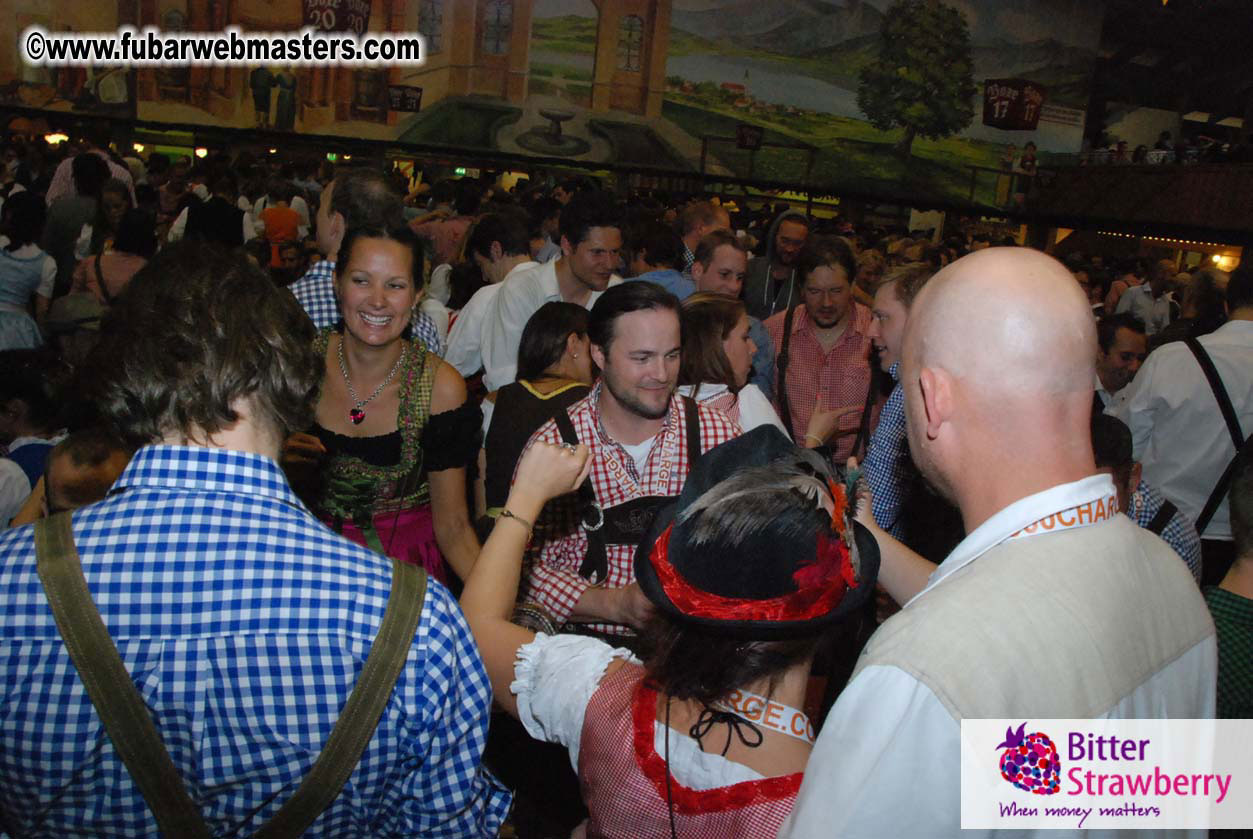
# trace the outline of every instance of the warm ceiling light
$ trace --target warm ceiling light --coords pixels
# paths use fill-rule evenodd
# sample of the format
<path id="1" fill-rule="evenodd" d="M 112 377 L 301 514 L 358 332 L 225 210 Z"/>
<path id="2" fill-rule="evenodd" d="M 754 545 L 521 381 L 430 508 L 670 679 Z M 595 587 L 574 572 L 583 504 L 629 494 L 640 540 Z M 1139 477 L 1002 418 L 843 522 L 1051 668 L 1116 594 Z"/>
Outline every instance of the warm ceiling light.
<path id="1" fill-rule="evenodd" d="M 270 154 L 276 154 L 277 152 L 277 148 L 270 148 L 269 151 Z"/>
<path id="2" fill-rule="evenodd" d="M 203 158 L 207 157 L 208 153 L 208 149 L 204 147 L 198 147 L 194 149 L 194 153 L 197 158 Z"/>
<path id="3" fill-rule="evenodd" d="M 143 153 L 146 147 L 141 143 L 134 143 L 133 148 L 136 153 Z"/>
<path id="4" fill-rule="evenodd" d="M 67 141 L 69 138 L 67 134 L 57 132 L 45 134 L 44 139 L 47 144 L 54 146 Z"/>

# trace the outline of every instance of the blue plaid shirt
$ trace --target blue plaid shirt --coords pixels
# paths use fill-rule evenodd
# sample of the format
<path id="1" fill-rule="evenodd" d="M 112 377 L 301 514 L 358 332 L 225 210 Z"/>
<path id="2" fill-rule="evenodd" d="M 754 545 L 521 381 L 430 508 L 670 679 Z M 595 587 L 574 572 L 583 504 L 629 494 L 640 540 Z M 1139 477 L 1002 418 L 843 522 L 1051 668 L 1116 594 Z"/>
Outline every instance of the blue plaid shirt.
<path id="1" fill-rule="evenodd" d="M 1173 548 L 1185 562 L 1199 584 L 1201 577 L 1201 551 L 1200 540 L 1194 525 L 1183 513 L 1176 509 L 1175 513 L 1167 522 L 1160 535 L 1163 540 Z M 1141 480 L 1136 488 L 1129 497 L 1127 514 L 1142 528 L 1147 528 L 1156 516 L 1166 500 L 1158 489 Z"/>
<path id="2" fill-rule="evenodd" d="M 888 372 L 897 383 L 880 413 L 878 424 L 870 439 L 862 470 L 872 494 L 872 513 L 877 524 L 897 539 L 902 539 L 903 523 L 900 518 L 907 473 L 905 465 L 909 458 L 903 390 L 899 382 L 899 363 L 894 363 Z"/>
<path id="3" fill-rule="evenodd" d="M 334 293 L 334 261 L 323 259 L 311 266 L 301 278 L 291 285 L 289 289 L 318 329 L 334 325 L 342 318 Z M 444 347 L 437 326 L 427 314 L 419 310 L 415 311 L 411 322 L 414 336 L 420 338 L 430 351 L 442 357 L 444 353 Z"/>
<path id="4" fill-rule="evenodd" d="M 215 836 L 253 835 L 295 790 L 317 757 L 363 665 L 384 612 L 392 575 L 388 563 L 326 529 L 298 501 L 276 463 L 262 456 L 218 449 L 157 445 L 140 450 L 105 500 L 73 514 L 74 536 L 91 593 L 187 787 Z M 0 533 L 0 709 L 0 824 L 17 836 L 156 836 L 156 823 L 112 746 L 66 652 L 36 573 L 33 526 Z M 410 656 L 374 734 L 341 794 L 305 835 L 312 837 L 423 836 L 496 836 L 509 807 L 510 796 L 480 765 L 491 701 L 491 687 L 459 607 L 445 588 L 431 579 Z"/>

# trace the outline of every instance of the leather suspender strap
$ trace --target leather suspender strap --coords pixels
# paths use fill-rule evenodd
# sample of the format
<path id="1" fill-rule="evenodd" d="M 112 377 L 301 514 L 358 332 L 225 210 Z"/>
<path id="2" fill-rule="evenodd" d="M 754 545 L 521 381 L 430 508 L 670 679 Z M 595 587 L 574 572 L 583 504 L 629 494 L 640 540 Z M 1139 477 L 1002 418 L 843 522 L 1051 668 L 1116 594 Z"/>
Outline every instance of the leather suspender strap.
<path id="1" fill-rule="evenodd" d="M 1242 447 L 1244 438 L 1234 406 L 1211 358 L 1196 338 L 1187 338 L 1185 342 L 1194 355 L 1205 374 L 1210 385 L 1223 417 L 1234 445 L 1237 451 Z"/>
<path id="2" fill-rule="evenodd" d="M 587 552 L 577 572 L 586 579 L 603 582 L 608 573 L 607 547 L 604 530 L 605 521 L 604 510 L 598 505 L 590 475 L 577 490 L 580 517 L 588 542 Z M 683 396 L 682 401 L 684 406 L 685 428 L 689 473 L 701 453 L 699 418 L 699 407 L 693 398 Z M 565 443 L 578 446 L 579 439 L 566 410 L 561 409 L 554 416 L 555 424 Z"/>
<path id="3" fill-rule="evenodd" d="M 159 733 L 92 600 L 73 541 L 70 513 L 62 513 L 36 523 L 37 570 L 66 646 L 111 741 L 151 809 L 163 834 L 174 839 L 206 839 L 211 835 L 160 738 Z M 405 662 L 420 619 L 428 579 L 421 568 L 393 560 L 392 584 L 382 623 L 354 688 L 318 758 L 293 795 L 255 836 L 267 839 L 299 837 L 336 798 L 370 740 Z"/>
<path id="4" fill-rule="evenodd" d="M 1147 526 L 1146 529 L 1160 537 L 1166 526 L 1178 510 L 1173 503 L 1165 499 L 1163 504 Z"/>
<path id="5" fill-rule="evenodd" d="M 789 362 L 789 351 L 793 320 L 796 307 L 789 307 L 784 318 L 782 339 L 780 348 L 776 358 L 777 381 L 776 386 L 780 415 L 784 428 L 789 435 L 794 437 L 791 414 L 786 385 L 786 375 Z"/>
<path id="6" fill-rule="evenodd" d="M 393 559 L 391 588 L 383 619 L 357 681 L 316 761 L 293 795 L 256 835 L 257 839 L 275 839 L 301 836 L 339 794 L 372 736 L 397 680 L 406 663 L 420 619 L 427 586 L 427 576 L 423 568 Z"/>
<path id="7" fill-rule="evenodd" d="M 114 298 L 108 289 L 103 276 L 101 263 L 102 261 L 102 254 L 95 255 L 94 272 L 104 301 L 106 305 L 110 305 L 114 302 Z"/>
<path id="8" fill-rule="evenodd" d="M 1235 463 L 1244 441 L 1244 436 L 1240 427 L 1238 418 L 1226 389 L 1210 357 L 1196 338 L 1187 338 L 1185 342 L 1205 374 L 1231 436 L 1236 452 L 1212 491 L 1196 521 L 1198 535 L 1202 534 L 1225 497 L 1234 473 Z"/>
<path id="9" fill-rule="evenodd" d="M 608 572 L 607 550 L 602 529 L 604 525 L 604 514 L 597 501 L 590 474 L 577 489 L 578 514 L 588 542 L 587 551 L 577 573 L 585 579 L 603 582 Z M 563 408 L 554 413 L 554 422 L 565 444 L 576 445 L 580 442 L 567 411 Z"/>
<path id="10" fill-rule="evenodd" d="M 684 406 L 686 438 L 686 444 L 688 457 L 689 475 L 701 455 L 701 442 L 699 420 L 699 407 L 695 400 L 683 395 L 682 400 Z"/>
<path id="11" fill-rule="evenodd" d="M 73 541 L 70 512 L 37 521 L 35 528 L 38 574 L 71 659 L 115 749 L 153 813 L 164 836 L 171 837 L 210 837 L 208 829 L 169 755 L 142 698 L 131 679 L 91 597 Z"/>

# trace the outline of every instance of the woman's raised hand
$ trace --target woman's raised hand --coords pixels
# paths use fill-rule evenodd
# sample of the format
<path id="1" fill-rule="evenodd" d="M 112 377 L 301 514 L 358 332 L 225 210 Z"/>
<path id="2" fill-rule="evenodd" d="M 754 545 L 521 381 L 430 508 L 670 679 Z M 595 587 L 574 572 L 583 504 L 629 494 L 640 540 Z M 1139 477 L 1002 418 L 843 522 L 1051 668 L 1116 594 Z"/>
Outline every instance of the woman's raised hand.
<path id="1" fill-rule="evenodd" d="M 524 453 L 519 464 L 514 482 L 514 488 L 536 496 L 544 501 L 574 491 L 586 478 L 592 466 L 588 448 L 584 445 L 554 444 L 536 440 Z"/>

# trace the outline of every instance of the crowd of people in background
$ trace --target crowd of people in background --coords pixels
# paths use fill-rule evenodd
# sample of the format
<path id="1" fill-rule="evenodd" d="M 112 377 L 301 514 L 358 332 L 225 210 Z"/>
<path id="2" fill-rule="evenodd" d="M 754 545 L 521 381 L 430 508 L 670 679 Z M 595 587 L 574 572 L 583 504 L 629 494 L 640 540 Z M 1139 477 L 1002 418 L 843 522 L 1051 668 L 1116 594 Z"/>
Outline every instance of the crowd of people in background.
<path id="1" fill-rule="evenodd" d="M 376 734 L 339 798 L 325 804 L 318 835 L 364 835 L 365 826 L 429 836 L 497 835 L 519 790 L 511 828 L 521 835 L 902 835 L 958 832 L 958 720 L 1017 714 L 1022 696 L 1046 696 L 1053 717 L 1128 716 L 1150 706 L 1165 715 L 1249 717 L 1253 703 L 1253 271 L 1073 252 L 1056 259 L 975 226 L 909 232 L 755 199 L 607 188 L 591 179 L 452 177 L 275 155 L 121 156 L 93 131 L 56 150 L 15 140 L 4 145 L 0 214 L 0 524 L 0 607 L 21 619 L 5 635 L 6 760 L 0 770 L 0 826 L 18 837 L 38 830 L 150 832 L 156 823 L 92 720 L 34 576 L 55 514 L 76 510 L 68 531 L 123 661 L 148 672 L 149 701 L 189 796 L 224 824 L 255 829 L 277 813 L 330 735 L 394 593 L 415 567 L 428 582 Z M 1093 577 L 1076 612 L 1103 616 L 1056 631 L 1069 673 L 1024 671 L 1016 647 L 984 644 L 988 627 L 1028 644 L 1033 620 L 981 599 L 979 585 L 1071 589 L 1099 554 L 1117 571 Z M 1114 498 L 1091 528 L 1013 541 L 1038 517 Z M 736 712 L 731 694 L 776 702 L 796 725 L 789 732 Z M 1035 173 L 1033 148 L 1006 158 L 1006 190 Z M 1105 644 L 1144 646 L 1118 670 L 1096 660 Z M 1109 669 L 1103 694 L 1080 691 L 1084 665 Z M 912 780 L 922 752 L 943 778 L 920 792 Z M 909 786 L 920 805 L 903 813 L 898 796 Z"/>
<path id="2" fill-rule="evenodd" d="M 1176 139 L 1170 130 L 1162 130 L 1151 148 L 1146 144 L 1138 144 L 1133 149 L 1127 140 L 1114 137 L 1103 137 L 1099 146 L 1081 151 L 1079 158 L 1080 165 L 1141 165 L 1225 163 L 1247 163 L 1253 160 L 1253 135 L 1236 142 L 1226 142 L 1202 133 L 1180 133 Z"/>

